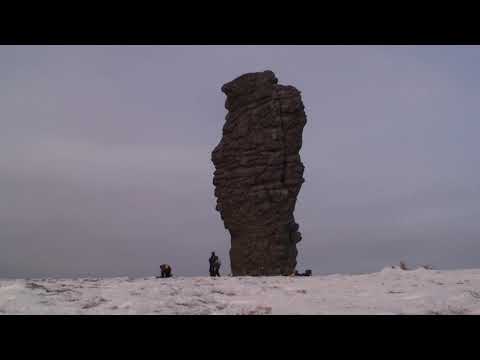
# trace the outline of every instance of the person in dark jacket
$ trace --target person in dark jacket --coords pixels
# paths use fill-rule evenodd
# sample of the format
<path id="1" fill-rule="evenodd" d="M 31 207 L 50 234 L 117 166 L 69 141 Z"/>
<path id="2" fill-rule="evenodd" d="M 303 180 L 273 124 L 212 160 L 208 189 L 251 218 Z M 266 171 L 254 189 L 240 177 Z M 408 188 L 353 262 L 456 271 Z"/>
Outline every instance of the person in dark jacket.
<path id="1" fill-rule="evenodd" d="M 171 272 L 172 270 L 170 265 L 166 264 L 161 264 L 163 265 L 160 265 L 161 274 L 161 278 L 168 278 L 172 276 Z"/>
<path id="2" fill-rule="evenodd" d="M 209 270 L 210 276 L 214 277 L 215 276 L 220 276 L 219 274 L 220 262 L 218 256 L 215 255 L 215 252 L 213 252 L 212 251 L 211 256 L 209 259 Z"/>

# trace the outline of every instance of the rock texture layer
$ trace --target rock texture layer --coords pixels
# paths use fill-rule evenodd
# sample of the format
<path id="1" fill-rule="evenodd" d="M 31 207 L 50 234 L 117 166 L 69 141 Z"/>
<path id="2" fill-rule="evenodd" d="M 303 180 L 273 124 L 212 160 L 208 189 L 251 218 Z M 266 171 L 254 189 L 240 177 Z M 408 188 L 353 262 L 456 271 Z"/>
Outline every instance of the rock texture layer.
<path id="1" fill-rule="evenodd" d="M 213 181 L 218 210 L 231 236 L 230 258 L 233 275 L 289 275 L 295 271 L 297 251 L 296 245 L 302 238 L 293 215 L 298 194 L 302 185 L 304 168 L 299 154 L 302 144 L 302 133 L 307 120 L 299 91 L 295 87 L 279 85 L 274 73 L 270 71 L 245 74 L 224 85 L 221 90 L 227 95 L 225 106 L 228 111 L 221 141 L 212 152 L 212 160 L 216 168 Z"/>

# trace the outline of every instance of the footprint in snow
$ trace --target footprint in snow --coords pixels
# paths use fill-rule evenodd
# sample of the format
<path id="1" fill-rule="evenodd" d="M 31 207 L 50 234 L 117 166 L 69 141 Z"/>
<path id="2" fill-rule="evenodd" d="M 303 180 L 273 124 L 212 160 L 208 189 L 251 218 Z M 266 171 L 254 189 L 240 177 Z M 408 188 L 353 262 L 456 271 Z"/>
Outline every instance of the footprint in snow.
<path id="1" fill-rule="evenodd" d="M 90 300 L 87 303 L 82 306 L 82 309 L 88 309 L 99 306 L 100 304 L 109 301 L 103 298 L 95 298 Z"/>

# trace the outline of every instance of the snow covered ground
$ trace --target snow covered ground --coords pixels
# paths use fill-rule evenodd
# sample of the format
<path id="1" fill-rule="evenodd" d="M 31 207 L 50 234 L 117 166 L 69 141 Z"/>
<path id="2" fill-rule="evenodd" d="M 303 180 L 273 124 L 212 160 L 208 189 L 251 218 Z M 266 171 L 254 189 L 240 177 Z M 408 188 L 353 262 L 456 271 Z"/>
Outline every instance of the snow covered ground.
<path id="1" fill-rule="evenodd" d="M 476 314 L 480 314 L 480 270 L 441 271 L 421 269 L 406 271 L 398 269 L 387 268 L 377 273 L 357 275 L 337 275 L 305 277 L 230 277 L 214 278 L 202 277 L 159 279 L 154 277 L 138 279 L 122 278 L 50 279 L 34 280 L 0 280 L 0 314 Z"/>

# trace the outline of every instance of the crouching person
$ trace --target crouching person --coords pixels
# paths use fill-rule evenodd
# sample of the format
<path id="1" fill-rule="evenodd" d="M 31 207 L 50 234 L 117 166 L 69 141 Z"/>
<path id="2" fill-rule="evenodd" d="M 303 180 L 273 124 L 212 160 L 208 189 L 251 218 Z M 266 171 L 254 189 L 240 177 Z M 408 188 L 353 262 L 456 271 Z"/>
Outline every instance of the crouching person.
<path id="1" fill-rule="evenodd" d="M 172 272 L 171 266 L 167 264 L 164 264 L 160 265 L 161 274 L 161 278 L 168 278 L 172 276 L 171 272 Z"/>

